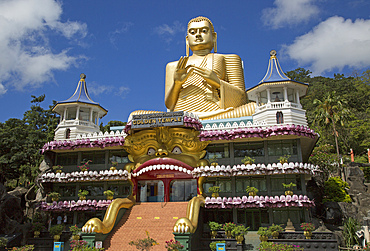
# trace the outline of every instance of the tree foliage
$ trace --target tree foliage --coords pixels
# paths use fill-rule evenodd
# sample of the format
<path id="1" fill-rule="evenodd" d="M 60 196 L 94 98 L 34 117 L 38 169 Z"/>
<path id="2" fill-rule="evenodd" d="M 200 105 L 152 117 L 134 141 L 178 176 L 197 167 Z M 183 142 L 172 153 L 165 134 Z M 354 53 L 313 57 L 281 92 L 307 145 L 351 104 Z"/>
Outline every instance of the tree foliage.
<path id="1" fill-rule="evenodd" d="M 31 105 L 30 109 L 24 113 L 23 119 L 12 118 L 0 124 L 0 182 L 2 183 L 9 180 L 15 179 L 23 181 L 28 181 L 32 182 L 36 176 L 38 167 L 44 157 L 38 153 L 40 148 L 47 142 L 52 140 L 54 136 L 54 129 L 56 128 L 58 121 L 56 114 L 51 111 L 52 105 L 47 109 L 42 108 L 40 105 L 45 99 L 45 94 L 38 97 L 32 96 Z"/>
<path id="2" fill-rule="evenodd" d="M 302 68 L 299 68 L 286 74 L 294 80 L 309 84 L 307 95 L 301 99 L 301 103 L 306 112 L 307 119 L 309 127 L 313 129 L 320 134 L 320 139 L 317 145 L 323 145 L 327 144 L 335 146 L 335 136 L 337 136 L 339 152 L 343 155 L 347 155 L 352 147 L 356 155 L 364 155 L 370 146 L 370 98 L 370 69 L 362 73 L 355 73 L 350 76 L 346 77 L 342 74 L 334 74 L 333 78 L 319 76 L 311 77 L 311 72 Z M 330 118 L 329 112 L 326 117 L 324 112 L 326 104 L 330 109 L 329 104 L 334 105 L 334 117 Z M 336 133 L 334 133 L 333 126 L 333 120 L 334 124 Z M 331 111 L 328 108 L 327 112 Z"/>

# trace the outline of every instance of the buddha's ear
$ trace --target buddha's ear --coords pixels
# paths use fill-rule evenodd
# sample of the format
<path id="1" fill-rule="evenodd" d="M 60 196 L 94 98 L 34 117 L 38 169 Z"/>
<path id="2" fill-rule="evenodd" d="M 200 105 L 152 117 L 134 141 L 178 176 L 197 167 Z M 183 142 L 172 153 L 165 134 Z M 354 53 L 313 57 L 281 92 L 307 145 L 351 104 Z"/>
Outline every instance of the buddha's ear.
<path id="1" fill-rule="evenodd" d="M 215 32 L 213 32 L 213 42 L 214 44 L 213 45 L 214 53 L 217 53 L 217 33 Z"/>
<path id="2" fill-rule="evenodd" d="M 186 36 L 186 56 L 189 57 L 190 52 L 189 45 L 188 36 Z"/>

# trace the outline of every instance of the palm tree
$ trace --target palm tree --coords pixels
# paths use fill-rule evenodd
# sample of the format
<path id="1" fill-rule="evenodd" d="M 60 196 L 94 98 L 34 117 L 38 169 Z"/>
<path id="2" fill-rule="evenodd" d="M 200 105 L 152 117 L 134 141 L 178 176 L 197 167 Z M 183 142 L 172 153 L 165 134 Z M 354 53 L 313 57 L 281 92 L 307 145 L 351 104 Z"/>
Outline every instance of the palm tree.
<path id="1" fill-rule="evenodd" d="M 316 99 L 314 100 L 313 104 L 317 106 L 314 112 L 314 117 L 313 124 L 326 128 L 331 127 L 334 137 L 335 137 L 336 149 L 338 160 L 340 159 L 340 156 L 338 140 L 338 133 L 336 129 L 336 124 L 341 123 L 339 124 L 343 126 L 348 114 L 349 114 L 349 110 L 345 107 L 347 103 L 338 96 L 335 91 L 330 93 L 325 97 L 323 101 Z"/>

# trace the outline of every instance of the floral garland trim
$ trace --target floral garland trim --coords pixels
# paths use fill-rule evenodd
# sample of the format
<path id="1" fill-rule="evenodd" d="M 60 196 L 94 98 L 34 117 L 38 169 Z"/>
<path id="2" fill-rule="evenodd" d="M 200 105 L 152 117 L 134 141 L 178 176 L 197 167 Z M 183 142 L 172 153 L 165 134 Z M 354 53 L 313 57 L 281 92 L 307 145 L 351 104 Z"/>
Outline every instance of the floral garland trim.
<path id="1" fill-rule="evenodd" d="M 314 202 L 309 199 L 306 195 L 295 195 L 295 194 L 291 196 L 290 195 L 284 196 L 286 195 L 277 196 L 252 196 L 246 197 L 248 196 L 243 196 L 242 198 L 238 197 L 222 197 L 214 198 L 206 197 L 205 202 L 205 208 L 265 208 L 269 208 L 292 207 L 311 207 L 315 206 Z"/>
<path id="2" fill-rule="evenodd" d="M 202 131 L 199 136 L 201 142 L 202 141 L 229 140 L 232 140 L 240 138 L 252 138 L 256 137 L 260 138 L 264 138 L 281 135 L 294 135 L 307 137 L 314 138 L 319 135 L 313 130 L 305 126 L 297 125 L 291 124 L 293 125 L 287 125 L 275 126 L 264 128 L 259 127 L 241 128 L 229 130 L 216 130 Z"/>
<path id="3" fill-rule="evenodd" d="M 39 180 L 41 182 L 62 182 L 60 183 L 67 182 L 92 181 L 116 180 L 127 180 L 128 176 L 128 172 L 129 171 L 120 169 L 121 170 L 106 170 L 98 172 L 99 171 L 84 171 L 68 173 L 46 173 L 41 176 Z"/>
<path id="4" fill-rule="evenodd" d="M 76 201 L 72 200 L 73 201 L 62 201 L 50 203 L 42 202 L 40 205 L 40 209 L 44 211 L 77 211 L 96 210 L 106 210 L 112 201 L 113 200 L 98 200 L 100 201 L 92 200 L 80 200 Z"/>
<path id="5" fill-rule="evenodd" d="M 282 164 L 280 163 L 264 164 L 260 164 L 234 165 L 232 168 L 230 165 L 212 166 L 203 166 L 194 168 L 192 172 L 193 177 L 212 176 L 234 176 L 257 175 L 261 175 L 284 174 L 309 174 L 314 176 L 321 172 L 319 169 L 319 167 L 308 163 L 295 163 L 291 162 Z"/>
<path id="6" fill-rule="evenodd" d="M 101 139 L 97 139 L 93 141 L 88 138 L 84 139 L 69 140 L 61 141 L 52 141 L 45 144 L 40 151 L 41 151 L 42 155 L 45 151 L 56 150 L 72 150 L 80 148 L 96 148 L 98 147 L 103 148 L 113 146 L 123 146 L 125 141 L 124 137 L 108 137 Z"/>

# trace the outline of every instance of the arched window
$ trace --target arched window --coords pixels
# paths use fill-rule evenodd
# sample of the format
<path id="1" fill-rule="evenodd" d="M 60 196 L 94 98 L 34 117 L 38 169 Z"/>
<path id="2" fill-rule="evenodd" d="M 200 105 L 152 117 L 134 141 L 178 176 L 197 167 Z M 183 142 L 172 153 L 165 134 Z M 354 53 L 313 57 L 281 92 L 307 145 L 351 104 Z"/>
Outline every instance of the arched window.
<path id="1" fill-rule="evenodd" d="M 277 122 L 275 123 L 279 124 L 283 124 L 284 122 L 283 115 L 284 114 L 280 111 L 276 113 L 276 120 Z"/>
<path id="2" fill-rule="evenodd" d="M 68 139 L 70 138 L 70 134 L 71 130 L 68 128 L 67 130 L 66 128 L 65 134 L 65 138 Z"/>

